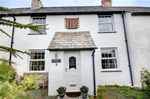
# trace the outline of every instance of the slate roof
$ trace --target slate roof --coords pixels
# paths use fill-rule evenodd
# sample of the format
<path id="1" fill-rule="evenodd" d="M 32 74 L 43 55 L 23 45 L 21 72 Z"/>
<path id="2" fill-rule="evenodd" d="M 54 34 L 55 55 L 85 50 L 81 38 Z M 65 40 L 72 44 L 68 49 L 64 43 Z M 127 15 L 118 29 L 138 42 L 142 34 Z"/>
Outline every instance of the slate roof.
<path id="1" fill-rule="evenodd" d="M 115 11 L 121 11 L 136 12 L 150 12 L 150 7 L 116 7 L 112 6 L 114 7 L 110 7 L 94 6 L 72 6 L 68 7 L 42 7 L 39 9 L 23 8 L 14 8 L 11 10 L 22 11 L 22 14 L 29 13 L 27 14 L 32 13 L 64 13 L 73 12 L 71 13 L 78 12 L 100 12 Z"/>
<path id="2" fill-rule="evenodd" d="M 84 31 L 82 32 L 56 32 L 53 38 L 50 43 L 49 47 L 48 48 L 49 50 L 58 49 L 95 49 L 97 48 L 90 34 L 90 32 Z"/>

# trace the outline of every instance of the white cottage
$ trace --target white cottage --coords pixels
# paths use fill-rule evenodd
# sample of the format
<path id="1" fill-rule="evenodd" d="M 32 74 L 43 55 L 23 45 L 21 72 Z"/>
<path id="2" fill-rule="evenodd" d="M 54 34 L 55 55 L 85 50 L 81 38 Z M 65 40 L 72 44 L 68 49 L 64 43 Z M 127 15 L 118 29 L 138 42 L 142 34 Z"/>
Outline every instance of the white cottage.
<path id="1" fill-rule="evenodd" d="M 28 29 L 21 29 L 15 28 L 14 35 L 14 42 L 13 47 L 24 51 L 25 50 L 34 54 L 33 56 L 21 55 L 24 59 L 16 58 L 12 57 L 12 61 L 17 63 L 15 66 L 19 75 L 22 75 L 26 73 L 48 73 L 49 87 L 48 96 L 57 95 L 56 89 L 60 86 L 64 86 L 67 88 L 67 92 L 79 92 L 79 88 L 83 85 L 89 86 L 89 94 L 92 95 L 96 95 L 96 86 L 108 84 L 112 85 L 116 84 L 121 85 L 128 85 L 141 87 L 140 77 L 141 79 L 140 73 L 143 67 L 150 68 L 150 32 L 149 34 L 150 28 L 150 7 L 112 7 L 112 3 L 111 0 L 102 0 L 102 6 L 81 6 L 59 7 L 43 7 L 41 0 L 32 0 L 32 4 L 31 8 L 16 8 L 12 10 L 23 11 L 19 14 L 14 14 L 16 21 L 24 24 L 33 23 L 37 25 L 42 25 L 42 35 Z M 0 45 L 4 45 L 9 47 L 11 44 L 11 39 L 7 38 L 4 34 L 0 34 Z M 1 26 L 1 28 L 11 35 L 12 35 L 12 27 Z M 7 16 L 1 13 L 0 16 L 5 19 L 13 20 L 12 16 L 8 15 Z M 0 57 L 9 58 L 9 53 L 0 52 Z M 48 28 L 48 30 L 44 30 L 44 28 Z"/>

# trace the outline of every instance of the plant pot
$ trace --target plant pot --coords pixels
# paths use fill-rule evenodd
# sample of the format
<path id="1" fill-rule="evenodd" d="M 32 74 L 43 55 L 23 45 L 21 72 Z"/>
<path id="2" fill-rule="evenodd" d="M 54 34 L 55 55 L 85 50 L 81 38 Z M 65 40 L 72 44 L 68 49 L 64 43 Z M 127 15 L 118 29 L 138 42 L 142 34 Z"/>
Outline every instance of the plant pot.
<path id="1" fill-rule="evenodd" d="M 83 99 L 84 97 L 84 99 L 87 98 L 87 93 L 81 93 Z"/>
<path id="2" fill-rule="evenodd" d="M 61 93 L 63 94 L 59 94 L 60 99 L 63 99 L 65 95 L 65 93 Z"/>

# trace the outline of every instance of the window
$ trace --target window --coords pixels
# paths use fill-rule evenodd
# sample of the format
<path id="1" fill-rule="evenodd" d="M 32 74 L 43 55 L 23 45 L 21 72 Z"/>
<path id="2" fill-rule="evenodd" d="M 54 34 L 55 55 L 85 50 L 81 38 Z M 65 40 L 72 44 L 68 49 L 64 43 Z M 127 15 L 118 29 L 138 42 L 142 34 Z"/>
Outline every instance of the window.
<path id="1" fill-rule="evenodd" d="M 28 70 L 33 71 L 44 71 L 45 69 L 45 51 L 43 50 L 31 50 L 30 53 L 31 51 L 30 62 L 30 69 Z"/>
<path id="2" fill-rule="evenodd" d="M 65 18 L 66 28 L 69 29 L 75 29 L 79 28 L 79 18 Z"/>
<path id="3" fill-rule="evenodd" d="M 43 34 L 46 33 L 46 18 L 44 17 L 34 17 L 32 18 L 32 22 L 34 25 L 43 25 L 41 26 L 40 26 L 40 30 L 41 30 Z M 34 34 L 40 34 L 36 32 L 34 32 L 36 31 L 31 30 L 31 33 Z"/>
<path id="4" fill-rule="evenodd" d="M 113 27 L 112 16 L 99 16 L 98 21 L 99 25 L 98 23 L 99 27 L 99 32 L 112 32 L 113 31 Z"/>
<path id="5" fill-rule="evenodd" d="M 74 57 L 70 57 L 69 60 L 69 69 L 74 68 L 76 69 L 76 58 Z"/>
<path id="6" fill-rule="evenodd" d="M 102 69 L 117 69 L 118 68 L 117 61 L 116 49 L 114 48 L 102 48 L 101 51 L 101 58 L 102 56 L 101 60 L 102 64 Z"/>

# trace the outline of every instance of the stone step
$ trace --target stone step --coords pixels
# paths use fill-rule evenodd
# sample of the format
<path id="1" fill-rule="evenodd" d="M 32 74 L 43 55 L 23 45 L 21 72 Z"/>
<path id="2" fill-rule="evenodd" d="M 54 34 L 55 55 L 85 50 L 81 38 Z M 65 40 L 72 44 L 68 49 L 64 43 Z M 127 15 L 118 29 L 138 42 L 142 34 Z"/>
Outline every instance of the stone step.
<path id="1" fill-rule="evenodd" d="M 62 99 L 83 99 L 82 96 L 76 97 L 78 98 L 74 98 L 68 97 L 66 94 L 65 97 Z M 56 99 L 61 99 L 59 97 Z M 89 97 L 85 98 L 88 99 L 89 99 Z"/>

